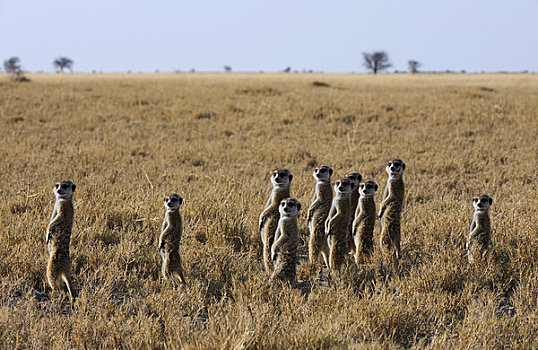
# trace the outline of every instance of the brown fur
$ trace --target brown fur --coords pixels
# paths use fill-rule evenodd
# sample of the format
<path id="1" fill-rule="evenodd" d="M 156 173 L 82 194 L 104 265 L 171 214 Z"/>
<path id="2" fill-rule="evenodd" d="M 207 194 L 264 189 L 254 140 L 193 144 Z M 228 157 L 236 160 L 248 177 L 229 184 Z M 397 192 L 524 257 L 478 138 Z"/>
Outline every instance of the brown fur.
<path id="1" fill-rule="evenodd" d="M 159 251 L 162 258 L 162 272 L 164 280 L 178 281 L 180 283 L 185 283 L 185 279 L 183 273 L 181 259 L 179 252 L 180 244 L 182 233 L 182 218 L 178 207 L 178 210 L 167 210 L 165 215 L 159 240 Z"/>
<path id="2" fill-rule="evenodd" d="M 380 208 L 381 229 L 380 242 L 381 250 L 385 256 L 392 255 L 393 261 L 396 265 L 400 257 L 401 251 L 400 245 L 401 237 L 400 218 L 404 200 L 404 195 L 403 168 L 402 171 L 402 175 L 398 177 L 393 177 L 390 175 L 385 188 L 382 202 Z M 397 159 L 396 159 L 390 162 L 402 161 Z M 402 166 L 405 170 L 405 165 Z"/>
<path id="3" fill-rule="evenodd" d="M 364 196 L 360 195 L 359 204 L 356 210 L 355 221 L 354 219 L 352 234 L 355 244 L 357 248 L 355 254 L 355 262 L 358 264 L 367 260 L 371 257 L 374 251 L 373 238 L 373 233 L 375 225 L 376 215 L 376 208 L 373 196 Z M 370 180 L 371 185 L 377 189 L 377 185 Z M 364 182 L 361 186 L 365 186 Z"/>
<path id="4" fill-rule="evenodd" d="M 345 174 L 345 178 L 349 178 L 353 185 L 353 187 L 349 197 L 350 205 L 349 226 L 348 247 L 349 253 L 355 254 L 356 250 L 356 244 L 353 237 L 352 233 L 352 229 L 353 223 L 358 205 L 359 196 L 358 187 L 362 179 L 362 175 L 357 172 L 350 172 Z"/>
<path id="5" fill-rule="evenodd" d="M 260 215 L 259 222 L 259 228 L 262 244 L 262 257 L 265 269 L 269 273 L 271 273 L 273 269 L 273 265 L 270 256 L 270 252 L 274 239 L 274 235 L 277 228 L 280 215 L 279 212 L 279 206 L 282 200 L 290 197 L 290 188 L 291 178 L 290 180 L 287 186 L 275 186 L 272 177 L 273 189 L 264 209 Z M 278 169 L 273 172 L 286 171 L 290 177 L 289 171 L 285 169 Z"/>
<path id="6" fill-rule="evenodd" d="M 477 210 L 476 205 L 471 226 L 466 245 L 469 264 L 472 263 L 476 257 L 485 258 L 491 243 L 491 225 L 488 212 L 489 208 L 489 204 L 485 210 Z M 482 195 L 474 198 L 478 200 L 485 198 L 490 205 L 492 202 L 492 198 L 486 195 Z"/>
<path id="7" fill-rule="evenodd" d="M 58 198 L 58 194 L 55 192 L 57 198 L 54 207 L 52 215 L 47 230 L 46 240 L 49 256 L 46 273 L 48 283 L 52 290 L 61 290 L 64 285 L 67 287 L 69 295 L 72 301 L 76 296 L 73 288 L 71 274 L 70 241 L 74 217 L 74 208 L 72 200 L 72 195 L 68 198 Z M 72 188 L 73 194 L 75 186 L 69 181 L 63 181 L 55 186 L 67 184 Z"/>
<path id="8" fill-rule="evenodd" d="M 296 283 L 297 250 L 299 239 L 298 234 L 297 215 L 300 208 L 299 202 L 294 199 L 288 198 L 281 202 L 285 204 L 294 202 L 297 210 L 290 215 L 283 215 L 281 204 L 280 217 L 275 235 L 275 241 L 272 246 L 271 251 L 271 257 L 274 264 L 274 270 L 271 279 L 283 281 L 292 284 Z"/>
<path id="9" fill-rule="evenodd" d="M 350 209 L 349 194 L 351 190 L 351 185 L 349 179 L 343 179 L 336 182 L 335 188 L 336 190 L 336 195 L 333 200 L 330 212 L 326 224 L 326 231 L 328 243 L 330 249 L 329 264 L 330 269 L 333 270 L 338 271 L 344 262 L 345 257 L 348 252 L 349 223 Z M 338 192 L 339 183 L 347 183 L 347 192 Z"/>
<path id="10" fill-rule="evenodd" d="M 320 259 L 320 254 L 323 258 L 326 266 L 329 266 L 329 249 L 327 242 L 325 231 L 325 225 L 332 203 L 333 195 L 330 177 L 325 181 L 317 181 L 316 184 L 314 197 L 308 211 L 307 221 L 310 233 L 309 242 L 309 261 L 314 264 L 318 263 Z"/>

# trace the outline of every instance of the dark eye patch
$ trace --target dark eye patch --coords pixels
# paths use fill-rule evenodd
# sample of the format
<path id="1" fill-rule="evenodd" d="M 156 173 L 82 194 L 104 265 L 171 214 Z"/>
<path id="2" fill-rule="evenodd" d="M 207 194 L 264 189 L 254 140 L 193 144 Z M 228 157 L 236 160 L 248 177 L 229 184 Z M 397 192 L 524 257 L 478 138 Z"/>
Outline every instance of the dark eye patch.
<path id="1" fill-rule="evenodd" d="M 291 202 L 287 204 L 291 207 L 295 207 L 295 203 L 293 202 Z"/>
<path id="2" fill-rule="evenodd" d="M 66 184 L 62 184 L 61 187 L 63 189 L 67 189 L 70 187 Z"/>
<path id="3" fill-rule="evenodd" d="M 323 168 L 318 171 L 321 173 L 325 173 L 327 170 L 324 168 Z"/>

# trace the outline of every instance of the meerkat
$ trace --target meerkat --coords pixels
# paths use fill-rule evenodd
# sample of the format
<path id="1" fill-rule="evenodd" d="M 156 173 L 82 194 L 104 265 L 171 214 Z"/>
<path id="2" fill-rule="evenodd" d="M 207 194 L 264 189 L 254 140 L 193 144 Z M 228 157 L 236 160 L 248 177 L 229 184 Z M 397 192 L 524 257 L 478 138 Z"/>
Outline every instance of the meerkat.
<path id="1" fill-rule="evenodd" d="M 349 196 L 351 192 L 352 185 L 350 179 L 344 178 L 337 181 L 334 187 L 336 196 L 333 199 L 329 215 L 326 221 L 325 230 L 327 242 L 330 250 L 329 257 L 329 266 L 331 270 L 339 270 L 344 261 L 345 256 L 348 251 L 348 239 L 350 226 L 349 225 L 350 207 Z"/>
<path id="2" fill-rule="evenodd" d="M 56 183 L 53 189 L 53 192 L 56 198 L 51 218 L 46 233 L 46 241 L 49 257 L 46 274 L 49 286 L 54 290 L 60 290 L 64 283 L 67 288 L 70 299 L 73 300 L 76 296 L 72 285 L 71 272 L 70 244 L 74 215 L 73 197 L 76 187 L 74 183 L 70 181 L 62 181 Z"/>
<path id="3" fill-rule="evenodd" d="M 396 265 L 400 257 L 400 242 L 401 238 L 400 225 L 400 220 L 404 199 L 404 189 L 403 174 L 405 167 L 405 163 L 399 159 L 393 159 L 386 165 L 386 170 L 389 176 L 384 190 L 382 202 L 380 206 L 379 217 L 381 220 L 381 230 L 380 241 L 381 251 L 386 255 L 392 252 L 393 261 Z"/>
<path id="4" fill-rule="evenodd" d="M 325 232 L 325 223 L 331 207 L 333 196 L 331 181 L 331 177 L 333 173 L 333 169 L 328 166 L 322 166 L 314 170 L 313 176 L 316 181 L 315 193 L 308 211 L 307 222 L 310 233 L 309 244 L 309 259 L 311 263 L 318 263 L 321 254 L 327 267 L 329 266 L 328 260 L 329 258 L 329 246 L 328 248 Z"/>
<path id="5" fill-rule="evenodd" d="M 374 250 L 373 243 L 373 234 L 376 217 L 376 209 L 374 199 L 374 195 L 378 188 L 378 185 L 373 181 L 368 181 L 366 182 L 360 183 L 358 191 L 360 195 L 359 200 L 359 204 L 356 210 L 355 218 L 353 224 L 352 234 L 356 248 L 355 255 L 355 262 L 358 264 L 371 256 Z"/>
<path id="6" fill-rule="evenodd" d="M 472 263 L 476 256 L 484 257 L 488 249 L 491 242 L 491 226 L 488 211 L 492 203 L 492 198 L 486 194 L 473 198 L 473 206 L 475 210 L 466 246 L 467 255 L 469 263 Z"/>
<path id="7" fill-rule="evenodd" d="M 263 253 L 262 253 L 264 266 L 267 272 L 271 273 L 273 269 L 270 254 L 271 247 L 274 239 L 274 235 L 278 225 L 279 217 L 279 207 L 282 200 L 290 197 L 290 186 L 293 175 L 286 169 L 277 169 L 272 172 L 271 181 L 273 188 L 270 196 L 259 218 L 259 229 L 261 237 Z"/>
<path id="8" fill-rule="evenodd" d="M 349 172 L 351 173 L 346 173 L 344 177 L 350 179 L 352 186 L 351 192 L 349 197 L 350 203 L 350 209 L 349 224 L 350 228 L 349 230 L 350 234 L 348 238 L 348 249 L 350 253 L 355 254 L 356 248 L 355 243 L 353 237 L 351 233 L 352 231 L 352 227 L 356 211 L 358 205 L 359 195 L 358 187 L 362 180 L 362 175 L 358 172 Z"/>
<path id="9" fill-rule="evenodd" d="M 283 281 L 288 282 L 293 285 L 296 281 L 297 251 L 299 240 L 298 232 L 297 217 L 302 206 L 296 199 L 288 198 L 281 201 L 279 208 L 280 217 L 271 250 L 271 259 L 274 265 L 274 270 L 271 279 L 273 280 L 277 279 Z"/>
<path id="10" fill-rule="evenodd" d="M 182 234 L 182 218 L 179 209 L 183 202 L 182 197 L 177 194 L 170 194 L 165 197 L 164 202 L 164 206 L 166 210 L 165 216 L 162 225 L 158 248 L 162 259 L 162 272 L 164 280 L 176 280 L 180 283 L 185 283 L 182 268 L 181 260 L 179 252 L 180 242 Z"/>

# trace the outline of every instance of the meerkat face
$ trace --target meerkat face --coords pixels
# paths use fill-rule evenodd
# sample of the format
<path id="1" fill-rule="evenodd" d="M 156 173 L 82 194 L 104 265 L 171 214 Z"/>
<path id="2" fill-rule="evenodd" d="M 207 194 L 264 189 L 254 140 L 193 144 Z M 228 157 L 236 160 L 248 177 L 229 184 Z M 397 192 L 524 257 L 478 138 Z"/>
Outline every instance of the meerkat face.
<path id="1" fill-rule="evenodd" d="M 349 178 L 344 178 L 339 180 L 335 183 L 334 189 L 335 188 L 335 193 L 342 195 L 349 195 L 352 189 L 352 184 Z"/>
<path id="2" fill-rule="evenodd" d="M 72 199 L 76 186 L 73 182 L 65 180 L 56 183 L 53 189 L 53 192 L 58 199 Z"/>
<path id="3" fill-rule="evenodd" d="M 401 177 L 405 168 L 405 164 L 402 160 L 398 159 L 394 159 L 389 161 L 386 167 L 386 170 L 390 177 Z"/>
<path id="4" fill-rule="evenodd" d="M 356 172 L 351 172 L 346 174 L 345 173 L 345 178 L 348 178 L 351 182 L 352 186 L 352 190 L 358 189 L 357 188 L 360 183 L 362 179 L 362 175 L 360 173 Z"/>
<path id="5" fill-rule="evenodd" d="M 369 181 L 361 183 L 360 183 L 358 191 L 361 197 L 372 197 L 378 189 L 378 185 L 373 181 Z"/>
<path id="6" fill-rule="evenodd" d="M 271 178 L 271 182 L 274 187 L 283 187 L 288 186 L 291 182 L 293 175 L 286 169 L 278 169 L 274 170 Z"/>
<path id="7" fill-rule="evenodd" d="M 473 200 L 473 206 L 475 210 L 480 211 L 484 211 L 484 212 L 488 211 L 488 210 L 492 203 L 492 198 L 489 196 L 485 194 L 478 197 L 474 197 Z"/>
<path id="8" fill-rule="evenodd" d="M 331 177 L 333 173 L 333 169 L 331 167 L 327 166 L 323 166 L 314 169 L 313 176 L 317 181 L 327 182 L 330 182 Z"/>
<path id="9" fill-rule="evenodd" d="M 174 211 L 178 211 L 180 207 L 183 202 L 183 201 L 182 197 L 177 194 L 170 194 L 165 197 L 164 202 L 164 206 L 167 210 Z"/>
<path id="10" fill-rule="evenodd" d="M 301 210 L 301 204 L 295 199 L 291 198 L 287 198 L 283 200 L 282 200 L 280 204 L 279 211 L 281 216 L 291 217 L 295 217 L 298 215 L 300 208 Z"/>

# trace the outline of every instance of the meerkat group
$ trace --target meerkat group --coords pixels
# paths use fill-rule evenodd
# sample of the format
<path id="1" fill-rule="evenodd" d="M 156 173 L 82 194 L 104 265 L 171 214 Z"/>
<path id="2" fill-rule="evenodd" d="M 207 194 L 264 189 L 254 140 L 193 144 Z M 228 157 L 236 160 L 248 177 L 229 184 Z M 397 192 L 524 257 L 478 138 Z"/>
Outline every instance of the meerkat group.
<path id="1" fill-rule="evenodd" d="M 334 171 L 330 166 L 324 165 L 314 170 L 313 176 L 316 181 L 314 195 L 307 215 L 309 259 L 312 264 L 317 265 L 322 261 L 330 270 L 339 271 L 345 262 L 346 255 L 353 254 L 355 263 L 360 264 L 369 260 L 375 252 L 373 235 L 376 219 L 376 208 L 374 196 L 379 186 L 372 180 L 362 181 L 362 175 L 357 172 L 348 173 L 334 184 L 334 196 L 331 180 Z M 262 258 L 264 267 L 271 276 L 271 280 L 278 280 L 294 284 L 297 280 L 297 272 L 299 236 L 298 217 L 302 205 L 295 199 L 290 197 L 290 186 L 293 176 L 289 170 L 283 168 L 274 170 L 271 176 L 272 191 L 259 218 L 258 227 L 262 245 Z M 46 231 L 46 243 L 49 256 L 46 271 L 47 283 L 53 291 L 60 290 L 65 286 L 72 301 L 77 295 L 73 287 L 71 271 L 70 242 L 74 217 L 73 197 L 77 185 L 66 180 L 55 183 L 53 190 L 55 201 L 50 221 Z M 386 166 L 388 177 L 377 217 L 381 220 L 380 251 L 397 263 L 401 256 L 401 214 L 405 197 L 403 175 L 406 165 L 401 159 L 391 159 Z M 181 284 L 185 283 L 180 252 L 180 243 L 183 231 L 182 217 L 179 211 L 184 199 L 177 194 L 170 194 L 163 199 L 166 210 L 157 248 L 162 259 L 161 269 L 163 280 Z M 488 211 L 492 203 L 492 198 L 486 194 L 473 198 L 474 214 L 466 244 L 466 253 L 470 264 L 479 258 L 484 259 L 491 244 L 491 226 Z"/>

